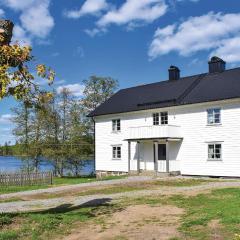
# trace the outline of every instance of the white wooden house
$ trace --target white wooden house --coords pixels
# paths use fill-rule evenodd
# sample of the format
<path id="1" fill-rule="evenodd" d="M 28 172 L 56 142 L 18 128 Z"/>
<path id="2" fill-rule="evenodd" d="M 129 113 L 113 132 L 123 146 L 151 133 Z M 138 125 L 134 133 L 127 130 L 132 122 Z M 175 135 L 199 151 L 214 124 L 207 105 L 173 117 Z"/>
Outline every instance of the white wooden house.
<path id="1" fill-rule="evenodd" d="M 169 70 L 169 80 L 120 90 L 108 100 L 93 111 L 89 116 L 95 120 L 95 148 L 96 170 L 97 174 L 106 173 L 128 173 L 134 171 L 152 171 L 168 173 L 173 172 L 178 172 L 184 175 L 222 176 L 240 177 L 240 68 L 225 70 L 225 61 L 214 56 L 209 63 L 209 72 L 193 76 L 181 78 L 179 68 L 171 66 Z"/>

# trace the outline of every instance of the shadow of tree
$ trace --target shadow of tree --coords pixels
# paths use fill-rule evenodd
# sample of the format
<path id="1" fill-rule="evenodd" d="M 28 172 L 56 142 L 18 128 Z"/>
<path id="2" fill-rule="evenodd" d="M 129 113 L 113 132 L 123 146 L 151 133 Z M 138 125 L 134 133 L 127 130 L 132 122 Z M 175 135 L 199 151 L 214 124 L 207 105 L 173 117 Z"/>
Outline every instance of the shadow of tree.
<path id="1" fill-rule="evenodd" d="M 51 214 L 62 213 L 66 213 L 81 209 L 86 208 L 105 206 L 109 206 L 112 204 L 110 204 L 112 200 L 111 198 L 103 198 L 99 199 L 94 199 L 79 205 L 69 204 L 62 204 L 56 207 L 45 210 L 39 211 L 35 211 L 31 213 L 40 214 Z"/>

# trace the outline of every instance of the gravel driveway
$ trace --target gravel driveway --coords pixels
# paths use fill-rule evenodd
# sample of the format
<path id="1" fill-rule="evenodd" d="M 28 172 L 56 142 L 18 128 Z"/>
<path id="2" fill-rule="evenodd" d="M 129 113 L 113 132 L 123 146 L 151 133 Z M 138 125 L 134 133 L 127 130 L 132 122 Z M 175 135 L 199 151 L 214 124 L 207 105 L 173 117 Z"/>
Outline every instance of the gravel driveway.
<path id="1" fill-rule="evenodd" d="M 0 194 L 0 200 L 3 199 L 13 198 L 15 197 L 28 196 L 37 194 L 50 193 L 55 193 L 72 190 L 76 190 L 87 187 L 108 186 L 108 185 L 121 184 L 133 182 L 138 182 L 150 180 L 154 180 L 155 179 L 154 177 L 146 176 L 134 176 L 130 177 L 121 179 L 107 180 L 93 182 L 76 184 L 72 185 L 67 185 L 63 186 L 53 187 L 45 189 L 32 190 L 13 193 L 4 194 Z"/>
<path id="2" fill-rule="evenodd" d="M 65 197 L 49 199 L 40 200 L 20 201 L 16 202 L 0 203 L 0 212 L 19 212 L 34 211 L 45 210 L 51 208 L 70 208 L 75 206 L 86 205 L 97 205 L 101 203 L 111 202 L 112 201 L 122 197 L 137 197 L 153 195 L 161 195 L 184 194 L 195 194 L 206 191 L 219 188 L 236 187 L 240 187 L 240 181 L 228 181 L 220 182 L 213 182 L 205 183 L 201 185 L 185 187 L 161 187 L 156 190 L 143 190 L 137 191 L 125 192 L 114 194 L 110 194 L 94 195 L 78 197 Z M 130 181 L 134 181 L 138 178 L 130 179 L 121 180 L 117 180 L 102 182 L 96 182 L 94 186 L 103 185 L 106 183 L 109 185 L 116 183 L 121 183 Z M 12 197 L 16 197 L 16 194 L 11 194 Z M 138 180 L 144 181 L 142 177 Z M 66 186 L 68 190 L 71 186 Z M 55 189 L 46 189 L 49 191 Z M 85 184 L 81 184 L 81 185 L 89 186 Z M 91 183 L 92 187 L 94 183 Z M 64 189 L 61 187 L 61 191 Z M 30 192 L 36 192 L 35 190 Z M 27 192 L 23 193 L 27 195 Z M 149 180 L 149 178 L 146 179 Z"/>

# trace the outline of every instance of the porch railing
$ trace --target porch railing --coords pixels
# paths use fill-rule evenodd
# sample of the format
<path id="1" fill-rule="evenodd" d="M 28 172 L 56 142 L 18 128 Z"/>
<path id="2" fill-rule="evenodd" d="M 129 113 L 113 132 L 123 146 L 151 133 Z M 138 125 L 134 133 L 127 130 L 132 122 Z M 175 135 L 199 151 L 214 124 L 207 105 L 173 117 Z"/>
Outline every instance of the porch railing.
<path id="1" fill-rule="evenodd" d="M 154 126 L 148 126 L 134 127 L 130 127 L 128 130 L 125 138 L 128 139 L 144 139 L 171 138 L 183 138 L 183 135 L 180 126 L 172 125 L 156 125 L 158 126 L 152 125 Z"/>

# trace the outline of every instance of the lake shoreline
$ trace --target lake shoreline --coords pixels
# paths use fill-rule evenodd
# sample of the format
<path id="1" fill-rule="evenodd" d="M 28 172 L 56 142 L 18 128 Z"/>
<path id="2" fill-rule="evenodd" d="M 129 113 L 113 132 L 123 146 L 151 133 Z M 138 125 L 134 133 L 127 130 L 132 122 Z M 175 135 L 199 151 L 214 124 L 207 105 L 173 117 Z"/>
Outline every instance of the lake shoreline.
<path id="1" fill-rule="evenodd" d="M 22 157 L 18 156 L 12 156 L 6 155 L 8 156 L 0 156 L 0 172 L 5 173 L 18 172 L 24 169 L 25 168 L 29 167 L 27 161 L 25 161 L 22 159 L 20 159 L 25 157 L 27 156 Z M 95 165 L 94 160 L 83 160 L 81 161 L 86 161 L 86 164 L 83 165 L 82 168 L 79 173 L 81 175 L 91 175 L 94 171 L 95 167 L 93 166 Z M 51 161 L 46 159 L 39 164 L 39 170 L 42 171 L 54 171 L 54 167 L 51 163 Z M 71 171 L 71 169 L 67 169 L 66 167 L 65 172 L 64 176 L 65 175 L 70 175 Z M 31 161 L 30 158 L 29 161 Z"/>

